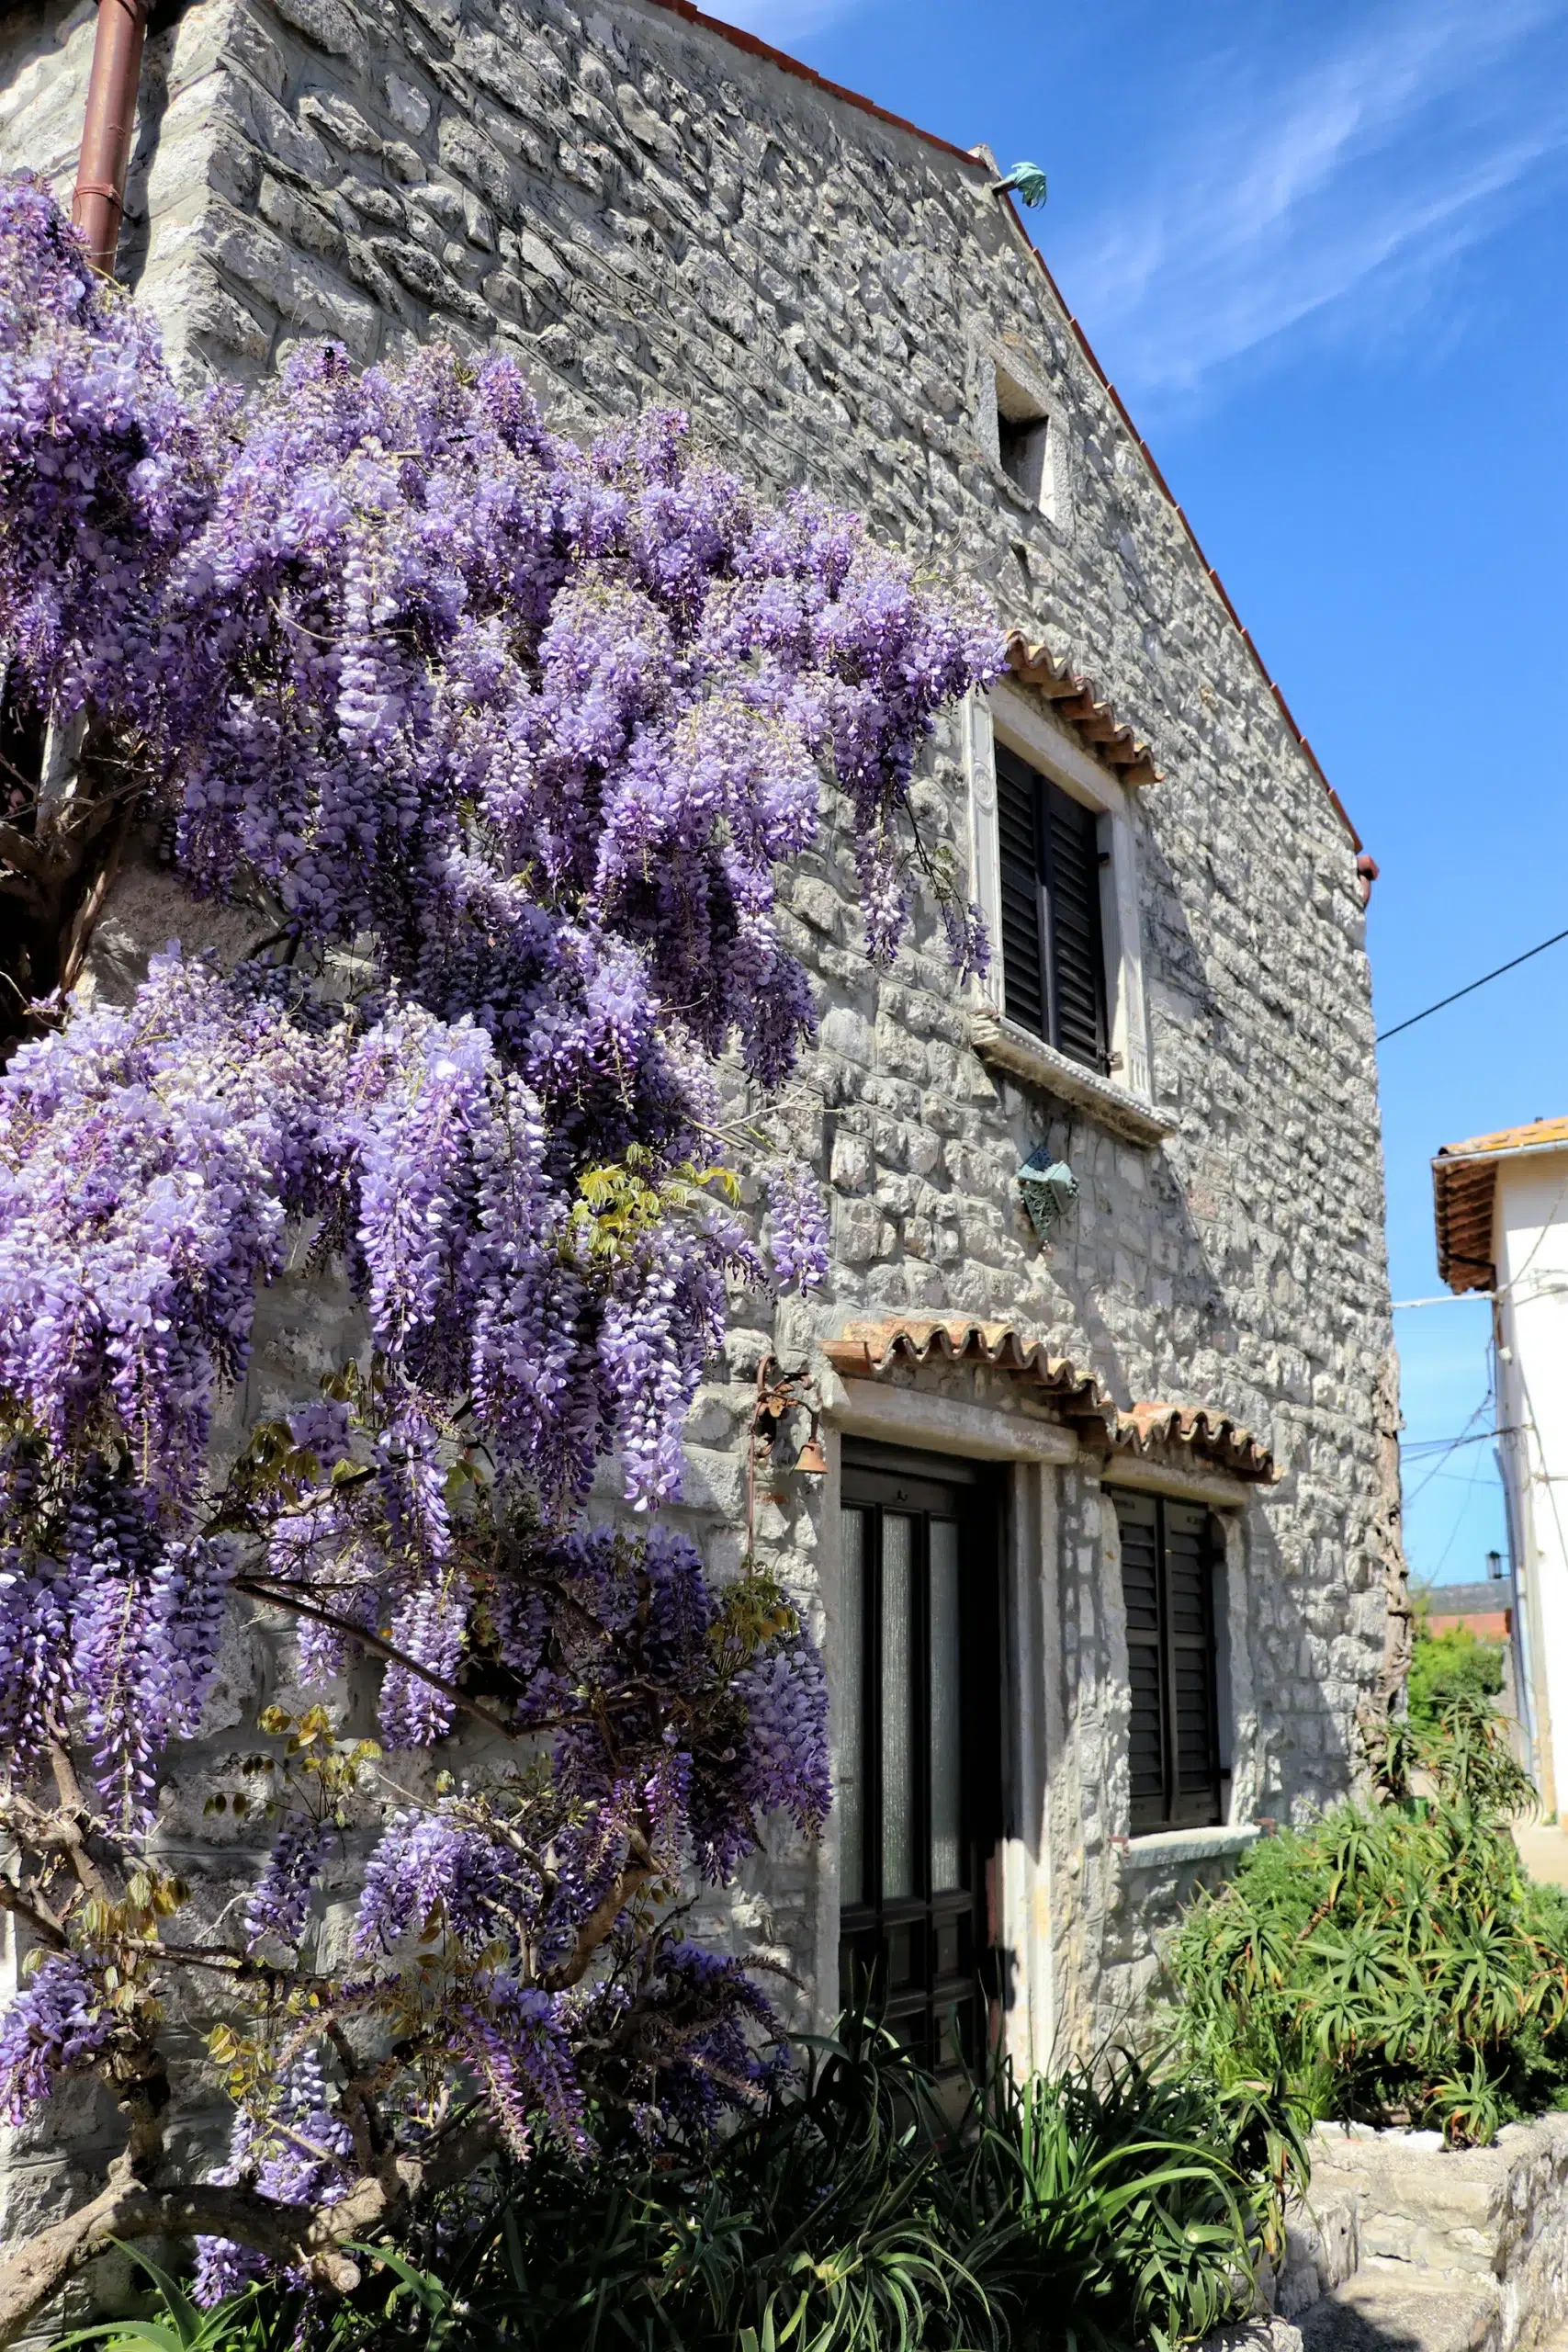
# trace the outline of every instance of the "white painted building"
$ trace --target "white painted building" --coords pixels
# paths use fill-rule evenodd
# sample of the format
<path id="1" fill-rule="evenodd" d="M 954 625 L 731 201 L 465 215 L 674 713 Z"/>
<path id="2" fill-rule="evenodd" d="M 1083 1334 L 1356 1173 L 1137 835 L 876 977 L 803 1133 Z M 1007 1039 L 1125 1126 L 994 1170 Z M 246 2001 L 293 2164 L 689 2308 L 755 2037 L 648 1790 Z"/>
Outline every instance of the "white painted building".
<path id="1" fill-rule="evenodd" d="M 1549 1816 L 1568 1815 L 1568 1116 L 1543 1120 L 1445 1146 L 1433 1162 L 1439 1272 L 1451 1291 L 1491 1295 L 1497 1363 L 1498 1454 L 1504 1481 L 1517 1599 L 1512 1619 L 1517 1685 L 1524 1700 L 1538 1784 Z"/>

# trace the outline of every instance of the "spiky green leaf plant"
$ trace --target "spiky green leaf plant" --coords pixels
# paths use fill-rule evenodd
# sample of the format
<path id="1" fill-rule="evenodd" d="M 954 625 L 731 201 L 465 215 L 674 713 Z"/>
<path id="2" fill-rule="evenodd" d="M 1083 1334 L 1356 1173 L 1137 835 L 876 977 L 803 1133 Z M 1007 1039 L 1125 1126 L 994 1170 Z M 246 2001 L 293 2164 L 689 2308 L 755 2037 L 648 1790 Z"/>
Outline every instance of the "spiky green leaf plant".
<path id="1" fill-rule="evenodd" d="M 1271 2086 L 1274 2106 L 1303 2117 L 1439 2127 L 1452 2144 L 1487 2141 L 1506 2120 L 1568 2099 L 1568 1917 L 1556 1891 L 1534 1887 L 1524 1874 L 1507 1824 L 1534 1796 L 1507 1744 L 1506 1726 L 1483 1698 L 1461 1694 L 1432 1726 L 1400 1722 L 1381 1734 L 1370 1760 L 1371 1796 L 1339 1805 L 1309 1828 L 1265 1841 L 1246 1859 L 1232 1881 L 1191 1907 L 1168 1955 L 1179 1998 L 1174 2023 L 1186 2061 L 1217 2087 L 1258 2080 Z"/>

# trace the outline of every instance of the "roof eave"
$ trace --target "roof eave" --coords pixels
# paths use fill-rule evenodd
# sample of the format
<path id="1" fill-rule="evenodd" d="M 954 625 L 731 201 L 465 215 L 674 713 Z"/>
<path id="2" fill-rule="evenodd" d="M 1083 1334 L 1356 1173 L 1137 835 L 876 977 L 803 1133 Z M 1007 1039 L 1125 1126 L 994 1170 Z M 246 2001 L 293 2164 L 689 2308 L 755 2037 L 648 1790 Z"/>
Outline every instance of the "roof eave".
<path id="1" fill-rule="evenodd" d="M 1156 1458 L 1183 1456 L 1204 1461 L 1246 1484 L 1272 1484 L 1278 1474 L 1269 1447 L 1220 1408 L 1149 1401 L 1118 1407 L 1095 1373 L 1053 1355 L 1014 1326 L 969 1319 L 916 1316 L 854 1319 L 824 1344 L 823 1353 L 840 1378 L 877 1379 L 902 1364 L 913 1369 L 969 1364 L 1010 1375 L 1034 1390 L 1091 1448 Z"/>

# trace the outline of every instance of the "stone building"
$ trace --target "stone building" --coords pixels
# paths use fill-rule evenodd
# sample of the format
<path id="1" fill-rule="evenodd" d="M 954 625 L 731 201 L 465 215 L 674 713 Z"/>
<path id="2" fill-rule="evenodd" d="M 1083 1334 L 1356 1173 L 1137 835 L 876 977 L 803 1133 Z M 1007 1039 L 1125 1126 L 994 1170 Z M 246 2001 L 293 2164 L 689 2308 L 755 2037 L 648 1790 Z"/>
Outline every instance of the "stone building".
<path id="1" fill-rule="evenodd" d="M 835 1265 L 827 1295 L 741 1317 L 692 1419 L 684 1515 L 720 1567 L 739 1558 L 757 1396 L 783 1366 L 818 1414 L 824 1475 L 795 1465 L 809 1423 L 797 1408 L 760 1454 L 758 1538 L 812 1614 L 830 1660 L 840 1800 L 820 1849 L 776 1848 L 734 1906 L 737 1935 L 790 1954 L 818 2015 L 831 2014 L 851 1967 L 873 1963 L 917 2032 L 977 2036 L 986 2002 L 1018 2055 L 1041 2062 L 1112 2024 L 1142 1996 L 1175 1903 L 1268 1825 L 1337 1796 L 1353 1770 L 1355 1713 L 1382 1674 L 1397 1522 L 1387 1487 L 1389 1312 L 1365 919 L 1371 862 L 981 149 L 967 154 L 670 0 L 162 0 L 152 18 L 119 263 L 188 365 L 255 379 L 293 338 L 330 334 L 366 361 L 434 336 L 519 352 L 555 421 L 574 428 L 675 401 L 701 439 L 768 493 L 805 481 L 862 513 L 878 537 L 985 588 L 1013 631 L 1008 680 L 960 715 L 919 786 L 921 821 L 967 866 L 1000 950 L 983 987 L 957 986 L 930 904 L 891 976 L 864 961 L 850 859 L 832 826 L 794 878 L 790 933 L 816 978 L 821 1043 L 773 1127 L 831 1187 Z M 70 190 L 94 32 L 91 0 L 25 0 L 0 23 L 0 164 L 30 164 Z M 104 916 L 98 984 L 166 932 L 152 882 L 132 873 Z M 283 1311 L 253 1382 L 288 1385 L 304 1346 Z"/>

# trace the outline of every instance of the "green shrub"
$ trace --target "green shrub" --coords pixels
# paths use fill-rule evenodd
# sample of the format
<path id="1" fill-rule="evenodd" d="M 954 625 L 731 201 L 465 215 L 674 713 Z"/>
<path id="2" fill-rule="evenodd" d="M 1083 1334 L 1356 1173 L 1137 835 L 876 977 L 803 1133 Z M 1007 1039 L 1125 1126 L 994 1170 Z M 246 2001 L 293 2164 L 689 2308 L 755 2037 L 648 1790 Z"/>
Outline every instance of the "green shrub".
<path id="1" fill-rule="evenodd" d="M 1476 1635 L 1468 1626 L 1458 1625 L 1434 1635 L 1418 1615 L 1407 1688 L 1410 1722 L 1420 1729 L 1438 1729 L 1444 1713 L 1453 1705 L 1483 1702 L 1500 1694 L 1504 1682 L 1504 1643 Z"/>
<path id="2" fill-rule="evenodd" d="M 213 2331 L 205 2352 L 265 2352 L 292 2339 L 321 2352 L 1117 2352 L 1190 2342 L 1248 2304 L 1255 2262 L 1279 2216 L 1253 2098 L 1228 2102 L 1124 2054 L 1018 2085 L 1000 2068 L 958 2117 L 889 2035 L 852 2022 L 840 2041 L 818 2044 L 801 2075 L 782 2083 L 765 2110 L 728 2137 L 682 2149 L 609 2140 L 582 2165 L 543 2144 L 527 2165 L 497 2166 L 484 2212 L 430 2211 L 412 2236 L 365 2263 L 366 2283 L 349 2302 L 312 2312 L 272 2290 L 235 2301 L 231 2332 Z M 160 2347 L 185 2342 L 164 2320 Z M 122 2327 L 107 2340 L 142 2343 Z"/>
<path id="3" fill-rule="evenodd" d="M 1506 1821 L 1534 1796 L 1484 1696 L 1450 1701 L 1435 1730 L 1412 1722 L 1391 1725 L 1372 1758 L 1373 1795 L 1336 1807 L 1310 1829 L 1261 1842 L 1229 1883 L 1191 1907 L 1170 1951 L 1179 2041 L 1189 2063 L 1224 2089 L 1258 2082 L 1271 2107 L 1303 2122 L 1323 2118 L 1440 2127 L 1450 2143 L 1485 2143 L 1504 2121 L 1555 2103 L 1568 2085 L 1568 1907 L 1555 1890 L 1534 1888 L 1523 1874 Z"/>

